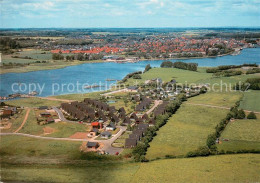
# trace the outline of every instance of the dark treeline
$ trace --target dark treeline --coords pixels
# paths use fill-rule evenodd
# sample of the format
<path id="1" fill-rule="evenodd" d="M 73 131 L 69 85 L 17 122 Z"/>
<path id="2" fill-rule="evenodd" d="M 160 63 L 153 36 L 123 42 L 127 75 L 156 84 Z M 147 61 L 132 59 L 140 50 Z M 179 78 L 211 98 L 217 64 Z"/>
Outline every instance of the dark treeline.
<path id="1" fill-rule="evenodd" d="M 128 79 L 134 76 L 134 75 L 138 75 L 142 74 L 142 71 L 138 71 L 136 72 L 130 73 L 125 76 L 122 80 L 121 82 L 126 82 L 127 80 Z"/>
<path id="2" fill-rule="evenodd" d="M 209 135 L 208 136 L 206 143 L 206 146 L 199 147 L 196 151 L 188 152 L 186 156 L 187 157 L 205 156 L 219 154 L 223 154 L 228 153 L 226 154 L 241 153 L 259 153 L 259 151 L 257 150 L 252 149 L 250 150 L 240 150 L 232 152 L 233 151 L 228 152 L 230 151 L 224 152 L 223 150 L 219 152 L 217 148 L 216 143 L 218 142 L 222 132 L 223 132 L 226 127 L 232 118 L 237 119 L 245 119 L 246 117 L 246 115 L 243 109 L 238 109 L 238 108 L 240 104 L 240 100 L 236 102 L 235 106 L 231 107 L 230 111 L 226 116 L 225 118 L 221 120 L 219 124 L 215 127 L 215 132 Z M 247 119 L 256 119 L 256 115 L 252 112 L 248 114 Z"/>
<path id="3" fill-rule="evenodd" d="M 102 54 L 93 54 L 91 55 L 79 53 L 80 54 L 67 55 L 65 56 L 60 53 L 55 53 L 53 54 L 52 55 L 52 59 L 55 60 L 62 60 L 66 59 L 68 61 L 77 60 L 81 61 L 94 60 L 98 60 L 102 59 L 104 55 Z"/>
<path id="4" fill-rule="evenodd" d="M 149 142 L 151 142 L 152 141 L 154 136 L 156 136 L 156 131 L 158 131 L 160 127 L 161 127 L 166 124 L 170 116 L 176 112 L 180 106 L 182 102 L 186 100 L 186 96 L 182 95 L 181 95 L 174 101 L 173 101 L 167 105 L 166 109 L 167 111 L 164 115 L 160 115 L 156 117 L 156 122 L 155 126 L 151 127 L 149 127 L 141 141 L 137 145 L 133 150 L 132 153 L 134 157 L 135 161 L 141 161 L 143 162 L 148 161 L 145 157 L 146 152 L 148 147 L 149 147 Z"/>
<path id="5" fill-rule="evenodd" d="M 234 69 L 234 68 L 249 67 L 258 67 L 258 66 L 255 62 L 254 64 L 250 64 L 234 65 L 224 65 L 212 68 L 210 68 L 206 69 L 206 72 L 209 73 L 214 73 L 219 72 L 225 70 Z"/>
<path id="6" fill-rule="evenodd" d="M 245 91 L 249 89 L 256 90 L 260 90 L 260 78 L 250 78 L 245 81 L 246 82 L 241 83 L 237 83 L 234 87 L 234 89 L 242 91 Z"/>
<path id="7" fill-rule="evenodd" d="M 166 68 L 175 68 L 187 70 L 193 71 L 197 71 L 198 64 L 197 63 L 193 63 L 177 62 L 166 61 L 162 63 L 161 66 L 161 67 Z"/>
<path id="8" fill-rule="evenodd" d="M 12 53 L 11 49 L 17 49 L 21 48 L 20 44 L 16 41 L 8 37 L 2 37 L 4 38 L 0 38 L 0 51 L 3 53 Z"/>

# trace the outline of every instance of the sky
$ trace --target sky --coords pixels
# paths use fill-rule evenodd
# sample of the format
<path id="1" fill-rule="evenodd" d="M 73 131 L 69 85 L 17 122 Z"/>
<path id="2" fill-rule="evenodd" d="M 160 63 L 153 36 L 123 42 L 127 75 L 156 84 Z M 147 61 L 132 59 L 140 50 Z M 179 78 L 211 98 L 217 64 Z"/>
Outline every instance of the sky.
<path id="1" fill-rule="evenodd" d="M 197 27 L 260 27 L 260 0 L 0 0 L 0 28 L 76 28 L 109 27 Z"/>

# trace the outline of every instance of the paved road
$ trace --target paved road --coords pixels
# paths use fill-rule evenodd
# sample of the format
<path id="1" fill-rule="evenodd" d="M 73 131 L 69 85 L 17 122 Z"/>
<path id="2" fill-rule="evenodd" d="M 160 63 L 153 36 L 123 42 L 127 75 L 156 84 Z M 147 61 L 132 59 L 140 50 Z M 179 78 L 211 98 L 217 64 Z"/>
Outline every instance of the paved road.
<path id="1" fill-rule="evenodd" d="M 112 136 L 113 137 L 107 140 L 90 140 L 90 141 L 102 143 L 105 146 L 101 149 L 104 150 L 106 152 L 107 152 L 112 155 L 113 155 L 117 152 L 119 152 L 119 153 L 123 151 L 123 148 L 116 148 L 111 146 L 114 141 L 119 137 L 121 136 L 124 131 L 126 131 L 127 127 L 123 126 L 116 126 L 121 129 L 120 130 L 116 135 Z"/>
<path id="2" fill-rule="evenodd" d="M 146 112 L 146 114 L 150 114 L 156 107 L 162 103 L 162 100 L 155 100 L 154 105 L 151 109 Z"/>
<path id="3" fill-rule="evenodd" d="M 194 103 L 186 102 L 185 104 L 195 105 L 199 106 L 203 106 L 215 108 L 224 109 L 230 110 L 230 107 L 217 106 L 213 105 L 203 104 Z M 252 112 L 260 114 L 260 112 L 253 111 L 247 110 L 243 110 L 246 112 Z"/>
<path id="4" fill-rule="evenodd" d="M 32 109 L 28 108 L 23 121 L 20 127 L 16 130 L 13 132 L 15 133 L 19 132 L 22 128 L 26 122 L 28 118 L 30 110 Z"/>
<path id="5" fill-rule="evenodd" d="M 79 122 L 77 121 L 71 121 L 66 119 L 61 111 L 61 110 L 56 107 L 53 106 L 52 109 L 55 110 L 55 111 L 58 115 L 60 120 L 64 122 L 75 123 Z M 83 123 L 86 124 L 88 123 Z"/>

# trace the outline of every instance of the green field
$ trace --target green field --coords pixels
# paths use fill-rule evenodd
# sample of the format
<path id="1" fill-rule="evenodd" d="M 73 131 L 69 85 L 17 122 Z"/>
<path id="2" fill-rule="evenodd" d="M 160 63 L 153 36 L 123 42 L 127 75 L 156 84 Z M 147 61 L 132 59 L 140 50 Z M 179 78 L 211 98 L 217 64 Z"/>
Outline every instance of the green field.
<path id="1" fill-rule="evenodd" d="M 11 68 L 0 68 L 1 74 L 13 72 L 15 73 L 26 72 L 36 71 L 43 70 L 47 70 L 63 68 L 69 66 L 77 65 L 85 63 L 100 62 L 102 62 L 102 60 L 87 61 L 80 61 L 76 60 L 72 61 L 56 60 L 52 60 L 52 53 L 48 51 L 45 51 L 33 49 L 27 49 L 20 52 L 15 53 L 11 55 L 3 55 L 2 58 L 2 62 L 7 64 L 10 63 L 21 63 L 23 64 L 30 63 L 30 65 L 22 66 L 24 67 L 19 66 L 15 66 Z M 11 57 L 14 56 L 23 57 L 27 56 L 32 58 L 33 59 L 15 58 Z M 47 61 L 47 63 L 34 63 L 37 61 Z M 47 54 L 41 54 L 45 52 Z"/>
<path id="2" fill-rule="evenodd" d="M 226 182 L 230 183 L 235 182 L 259 182 L 260 178 L 259 171 L 260 173 L 260 168 L 259 163 L 260 159 L 260 155 L 256 154 L 247 154 L 243 155 L 227 155 L 207 157 L 194 158 L 186 159 L 172 159 L 155 161 L 148 163 L 142 163 L 140 167 L 131 182 L 151 182 L 155 183 L 168 182 L 203 182 L 207 183 L 212 182 L 213 183 L 220 182 L 218 183 Z"/>
<path id="3" fill-rule="evenodd" d="M 189 99 L 190 104 L 191 103 L 198 104 L 204 104 L 216 106 L 230 107 L 234 106 L 235 102 L 239 101 L 239 99 L 243 96 L 241 92 L 215 92 L 211 91 L 213 92 L 208 92 L 202 95 L 197 96 Z"/>
<path id="4" fill-rule="evenodd" d="M 104 91 L 100 91 L 102 92 L 93 92 L 89 93 L 75 94 L 70 94 L 62 95 L 52 96 L 52 98 L 60 99 L 71 100 L 83 101 L 86 98 L 95 98 L 97 99 L 101 96 L 99 95 L 106 92 Z"/>
<path id="5" fill-rule="evenodd" d="M 45 136 L 47 136 L 63 138 L 69 137 L 75 133 L 78 132 L 86 132 L 89 127 L 85 125 L 76 123 L 72 124 L 74 123 L 61 122 L 57 122 L 59 123 L 54 123 L 46 125 L 47 126 L 54 129 L 55 131 L 55 132 L 48 135 Z"/>
<path id="6" fill-rule="evenodd" d="M 147 80 L 155 78 L 160 78 L 165 82 L 167 82 L 173 79 L 175 79 L 178 83 L 182 83 L 185 84 L 186 82 L 189 83 L 195 83 L 200 80 L 207 78 L 211 78 L 212 76 L 212 74 L 211 73 L 207 73 L 205 72 L 205 68 L 199 68 L 197 72 L 185 70 L 173 68 L 153 68 L 141 75 L 142 79 L 140 79 L 136 80 L 131 78 L 125 83 L 131 85 L 137 81 L 140 83 L 144 83 L 145 80 Z"/>
<path id="7" fill-rule="evenodd" d="M 221 143 L 217 145 L 218 149 L 220 150 L 229 151 L 246 150 L 250 150 L 254 149 L 256 150 L 260 150 L 260 114 L 257 115 L 258 119 L 256 120 L 250 120 L 246 119 L 240 120 L 235 120 L 234 122 L 230 122 L 225 129 L 220 138 L 221 142 Z M 228 139 L 228 141 L 223 141 L 223 139 Z"/>
<path id="8" fill-rule="evenodd" d="M 245 110 L 257 111 L 260 112 L 260 91 L 254 90 L 250 90 L 247 92 L 243 92 L 244 96 L 240 104 L 240 108 L 244 109 Z"/>
<path id="9" fill-rule="evenodd" d="M 9 62 L 16 63 L 31 63 L 36 61 L 37 60 L 41 60 L 39 61 L 46 60 L 50 60 L 52 59 L 52 55 L 51 52 L 47 51 L 44 51 L 35 49 L 26 49 L 20 52 L 17 52 L 11 55 L 3 55 L 2 59 L 3 63 L 11 63 Z M 25 56 L 30 57 L 33 59 L 16 58 L 13 58 L 12 56 L 25 57 Z M 41 54 L 44 53 L 45 52 L 45 54 Z"/>
<path id="10" fill-rule="evenodd" d="M 38 125 L 37 123 L 36 114 L 34 110 L 32 109 L 29 114 L 27 121 L 23 127 L 19 132 L 28 134 L 45 136 L 54 137 L 64 138 L 65 137 L 69 137 L 75 133 L 78 132 L 87 132 L 85 131 L 89 128 L 85 125 L 81 124 L 75 122 L 75 123 L 60 122 L 56 123 L 52 123 L 44 125 Z M 49 127 L 53 129 L 54 131 L 55 132 L 45 135 L 44 134 L 44 129 L 45 127 Z"/>
<path id="11" fill-rule="evenodd" d="M 37 98 L 21 98 L 23 99 L 18 99 L 6 101 L 4 102 L 8 105 L 24 107 L 31 107 L 48 106 L 58 106 L 63 102 L 59 101 L 55 101 L 43 99 Z"/>
<path id="12" fill-rule="evenodd" d="M 27 182 L 91 182 L 119 182 L 123 180 L 129 182 L 140 165 L 135 163 L 132 164 L 121 161 L 119 157 L 115 156 L 105 156 L 107 155 L 99 156 L 94 154 L 82 155 L 79 149 L 82 143 L 79 142 L 48 140 L 43 140 L 18 136 L 1 136 L 0 150 L 1 160 L 1 180 L 18 182 L 22 181 Z"/>
<path id="13" fill-rule="evenodd" d="M 204 78 L 200 80 L 199 80 L 195 83 L 206 83 L 213 87 L 211 88 L 220 89 L 221 85 L 222 87 L 222 91 L 226 91 L 228 88 L 228 91 L 233 90 L 232 86 L 240 81 L 242 82 L 246 81 L 246 79 L 255 77 L 259 77 L 260 75 L 260 73 L 258 73 L 256 74 L 240 75 L 228 77 L 218 77 Z"/>
<path id="14" fill-rule="evenodd" d="M 172 155 L 176 156 L 185 155 L 190 151 L 195 151 L 198 147 L 206 145 L 207 136 L 215 131 L 215 126 L 225 117 L 229 110 L 222 109 L 210 108 L 202 106 L 196 106 L 196 107 L 183 103 L 178 111 L 168 120 L 166 125 L 160 128 L 150 145 L 147 152 L 147 158 L 150 159 L 163 158 L 167 155 Z"/>

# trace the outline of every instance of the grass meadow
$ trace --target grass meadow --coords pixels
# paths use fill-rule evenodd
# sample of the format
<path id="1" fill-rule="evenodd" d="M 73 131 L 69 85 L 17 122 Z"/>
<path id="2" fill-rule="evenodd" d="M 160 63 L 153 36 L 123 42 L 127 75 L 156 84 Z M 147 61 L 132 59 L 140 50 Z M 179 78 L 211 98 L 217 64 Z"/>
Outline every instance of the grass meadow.
<path id="1" fill-rule="evenodd" d="M 221 142 L 221 143 L 217 145 L 219 151 L 220 150 L 229 151 L 246 150 L 250 150 L 254 149 L 256 150 L 260 150 L 260 114 L 257 114 L 257 119 L 255 120 L 251 119 L 235 120 L 234 122 L 230 122 L 225 129 L 220 138 Z M 223 141 L 223 139 L 228 139 L 228 141 Z"/>
<path id="2" fill-rule="evenodd" d="M 200 80 L 207 78 L 211 78 L 212 76 L 212 74 L 210 73 L 206 73 L 204 68 L 198 68 L 198 70 L 197 72 L 180 69 L 172 68 L 153 68 L 141 75 L 142 79 L 140 79 L 136 80 L 131 78 L 125 83 L 130 85 L 136 82 L 137 81 L 140 83 L 144 83 L 145 80 L 149 80 L 155 78 L 161 78 L 164 82 L 168 82 L 173 79 L 175 79 L 178 83 L 182 83 L 185 84 L 185 82 L 190 83 L 195 83 Z"/>
<path id="3" fill-rule="evenodd" d="M 240 92 L 215 92 L 211 91 L 213 92 L 208 92 L 202 95 L 197 96 L 189 99 L 190 104 L 191 103 L 198 104 L 202 104 L 218 106 L 225 107 L 230 107 L 234 106 L 235 102 L 236 102 L 244 95 Z"/>
<path id="4" fill-rule="evenodd" d="M 183 103 L 176 113 L 172 116 L 164 126 L 160 128 L 150 145 L 148 149 L 146 157 L 149 159 L 163 158 L 167 155 L 180 156 L 186 155 L 190 151 L 195 151 L 198 147 L 206 145 L 207 136 L 215 131 L 215 126 L 219 123 L 221 119 L 225 118 L 225 117 L 229 110 L 212 108 L 201 106 L 194 106 L 187 104 Z"/>
<path id="5" fill-rule="evenodd" d="M 231 183 L 234 182 L 259 182 L 260 178 L 259 172 L 260 168 L 259 164 L 260 158 L 260 154 L 240 154 L 238 155 L 226 155 L 205 157 L 178 159 L 157 160 L 152 162 L 146 163 L 142 163 L 136 174 L 135 174 L 131 182 L 151 182 L 155 183 L 168 182 L 177 182 L 181 183 L 190 182 L 212 182 L 216 183 L 227 182 Z"/>
<path id="6" fill-rule="evenodd" d="M 250 90 L 247 92 L 243 92 L 244 96 L 241 102 L 240 103 L 240 108 L 244 109 L 245 110 L 257 111 L 260 112 L 260 91 L 254 90 Z"/>
<path id="7" fill-rule="evenodd" d="M 63 102 L 59 101 L 54 101 L 50 100 L 42 99 L 35 97 L 31 97 L 33 98 L 24 98 L 12 100 L 6 101 L 4 102 L 8 105 L 23 107 L 31 107 L 48 106 L 58 106 Z"/>
<path id="8" fill-rule="evenodd" d="M 68 94 L 62 95 L 52 96 L 50 97 L 58 99 L 73 100 L 82 101 L 86 98 L 94 98 L 98 99 L 100 96 L 100 94 L 105 93 L 105 91 L 101 91 L 99 92 L 84 93 L 80 94 Z"/>

